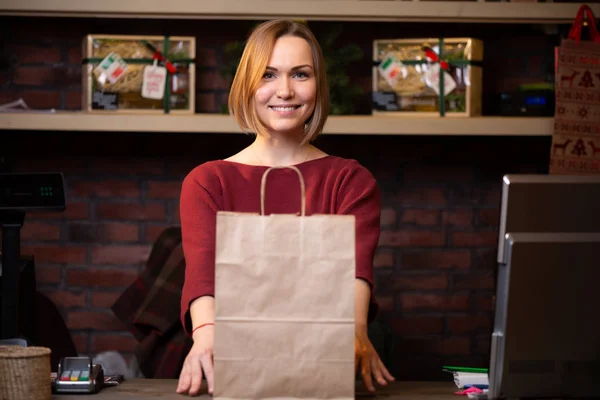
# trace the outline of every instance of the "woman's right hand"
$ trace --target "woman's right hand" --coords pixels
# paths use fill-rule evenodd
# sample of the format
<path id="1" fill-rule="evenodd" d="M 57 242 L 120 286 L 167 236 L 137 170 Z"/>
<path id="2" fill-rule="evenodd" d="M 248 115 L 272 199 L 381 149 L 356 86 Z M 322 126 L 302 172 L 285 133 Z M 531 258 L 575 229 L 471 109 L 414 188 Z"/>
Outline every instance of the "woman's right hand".
<path id="1" fill-rule="evenodd" d="M 180 375 L 177 389 L 177 393 L 194 396 L 198 394 L 201 386 L 203 376 L 206 378 L 208 386 L 208 392 L 213 395 L 214 385 L 213 354 L 214 344 L 214 325 L 208 325 L 200 328 L 193 333 L 193 344 L 184 362 Z"/>

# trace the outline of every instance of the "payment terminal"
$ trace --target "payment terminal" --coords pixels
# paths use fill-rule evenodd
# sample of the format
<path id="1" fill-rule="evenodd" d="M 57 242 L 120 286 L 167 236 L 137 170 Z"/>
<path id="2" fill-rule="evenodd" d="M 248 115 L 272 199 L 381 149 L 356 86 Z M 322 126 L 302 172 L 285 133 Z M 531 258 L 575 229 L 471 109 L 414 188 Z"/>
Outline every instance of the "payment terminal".
<path id="1" fill-rule="evenodd" d="M 54 382 L 53 388 L 56 393 L 97 393 L 103 387 L 104 381 L 104 375 L 102 366 L 98 364 L 94 365 L 91 358 L 87 357 L 65 357 L 60 360 L 56 378 Z"/>

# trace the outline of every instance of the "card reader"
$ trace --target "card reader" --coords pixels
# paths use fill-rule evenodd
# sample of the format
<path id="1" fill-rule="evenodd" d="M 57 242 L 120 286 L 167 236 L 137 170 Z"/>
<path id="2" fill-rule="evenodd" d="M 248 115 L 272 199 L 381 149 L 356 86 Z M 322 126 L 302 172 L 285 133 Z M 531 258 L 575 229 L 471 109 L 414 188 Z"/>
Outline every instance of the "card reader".
<path id="1" fill-rule="evenodd" d="M 65 357 L 60 360 L 58 367 L 57 375 L 53 385 L 53 391 L 57 393 L 97 393 L 104 385 L 104 373 L 101 365 L 92 363 L 92 359 L 88 357 Z"/>

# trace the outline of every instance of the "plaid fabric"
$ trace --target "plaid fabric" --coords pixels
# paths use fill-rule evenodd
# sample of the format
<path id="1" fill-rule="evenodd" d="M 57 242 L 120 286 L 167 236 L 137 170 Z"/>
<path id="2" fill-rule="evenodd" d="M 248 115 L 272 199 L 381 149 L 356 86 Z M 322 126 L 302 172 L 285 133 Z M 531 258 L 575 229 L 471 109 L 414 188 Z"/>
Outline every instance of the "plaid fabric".
<path id="1" fill-rule="evenodd" d="M 145 269 L 131 285 L 125 290 L 112 307 L 115 314 L 139 342 L 134 352 L 142 372 L 146 378 L 178 378 L 185 358 L 192 344 L 191 338 L 186 335 L 180 321 L 180 302 L 185 270 L 185 261 L 181 241 L 181 231 L 178 226 L 165 229 L 154 244 Z"/>

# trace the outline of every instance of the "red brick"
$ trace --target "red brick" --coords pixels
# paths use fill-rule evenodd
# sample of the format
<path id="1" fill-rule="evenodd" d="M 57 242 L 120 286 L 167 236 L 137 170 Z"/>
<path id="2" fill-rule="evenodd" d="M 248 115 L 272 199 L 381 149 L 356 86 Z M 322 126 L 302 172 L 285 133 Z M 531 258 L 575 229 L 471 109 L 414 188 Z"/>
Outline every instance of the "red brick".
<path id="1" fill-rule="evenodd" d="M 448 182 L 459 183 L 468 183 L 472 181 L 473 177 L 473 173 L 472 168 L 464 167 L 459 167 L 437 166 L 419 164 L 414 166 L 407 166 L 403 167 L 403 182 L 406 184 L 427 182 L 444 183 Z"/>
<path id="2" fill-rule="evenodd" d="M 382 312 L 389 312 L 394 311 L 394 298 L 391 296 L 376 296 L 376 300 L 379 306 L 379 311 Z"/>
<path id="3" fill-rule="evenodd" d="M 413 269 L 435 269 L 458 268 L 469 268 L 471 265 L 471 255 L 469 250 L 441 250 L 439 251 L 418 251 L 404 252 L 401 257 L 401 265 L 404 270 Z"/>
<path id="4" fill-rule="evenodd" d="M 72 269 L 67 271 L 66 276 L 66 281 L 69 286 L 79 286 L 90 287 L 94 286 L 101 287 L 125 287 L 131 284 L 139 274 L 135 271 L 131 270 L 86 269 Z"/>
<path id="5" fill-rule="evenodd" d="M 479 247 L 496 246 L 498 242 L 498 233 L 494 231 L 493 232 L 487 231 L 481 231 L 479 232 L 456 232 L 452 233 L 451 240 L 452 246 L 461 247 Z"/>
<path id="6" fill-rule="evenodd" d="M 215 49 L 205 48 L 199 48 L 196 55 L 197 63 L 198 66 L 210 67 L 214 67 L 218 66 L 217 56 L 217 52 Z"/>
<path id="7" fill-rule="evenodd" d="M 202 162 L 197 159 L 192 159 L 182 158 L 175 160 L 170 160 L 168 166 L 167 171 L 169 175 L 173 175 L 184 176 L 188 174 Z"/>
<path id="8" fill-rule="evenodd" d="M 129 352 L 133 352 L 138 344 L 138 341 L 134 337 L 129 334 L 125 335 L 105 334 L 97 334 L 92 337 L 92 347 L 91 352 L 98 353 L 106 351 Z"/>
<path id="9" fill-rule="evenodd" d="M 40 63 L 51 64 L 61 62 L 60 47 L 45 47 L 33 45 L 22 45 L 12 47 L 12 52 L 16 57 L 18 64 Z"/>
<path id="10" fill-rule="evenodd" d="M 484 337 L 480 338 L 477 338 L 476 341 L 475 346 L 475 350 L 476 354 L 484 355 L 486 356 L 490 354 L 491 350 L 491 339 L 488 337 Z"/>
<path id="11" fill-rule="evenodd" d="M 197 85 L 197 89 L 202 91 L 223 90 L 229 90 L 230 84 L 223 78 L 221 76 L 219 72 L 215 70 L 204 70 L 198 72 L 196 76 Z"/>
<path id="12" fill-rule="evenodd" d="M 472 315 L 468 316 L 447 316 L 447 325 L 450 334 L 457 335 L 479 333 L 485 334 L 490 333 L 491 325 L 491 319 L 489 316 L 481 315 Z"/>
<path id="13" fill-rule="evenodd" d="M 175 204 L 173 212 L 173 219 L 176 223 L 180 223 L 181 221 L 180 206 L 179 201 Z"/>
<path id="14" fill-rule="evenodd" d="M 21 238 L 24 240 L 30 240 L 53 241 L 59 240 L 61 233 L 61 229 L 60 225 L 52 224 L 30 221 L 25 221 L 25 222 L 21 230 Z"/>
<path id="15" fill-rule="evenodd" d="M 499 226 L 500 218 L 500 210 L 497 208 L 490 209 L 482 209 L 478 211 L 478 226 L 486 226 L 495 227 Z"/>
<path id="16" fill-rule="evenodd" d="M 137 182 L 133 181 L 117 180 L 112 180 L 110 181 L 78 181 L 70 183 L 70 196 L 85 197 L 140 197 L 140 190 Z"/>
<path id="17" fill-rule="evenodd" d="M 434 205 L 441 206 L 447 204 L 447 199 L 443 189 L 433 188 L 428 189 L 405 189 L 393 196 L 394 200 L 405 206 L 417 206 Z"/>
<path id="18" fill-rule="evenodd" d="M 58 308 L 86 307 L 86 293 L 80 293 L 64 290 L 62 291 L 44 291 L 44 294 L 50 298 Z"/>
<path id="19" fill-rule="evenodd" d="M 69 241 L 74 242 L 91 242 L 95 243 L 110 242 L 135 242 L 139 240 L 139 228 L 137 224 L 121 223 L 103 223 L 101 224 L 70 224 L 68 233 Z"/>
<path id="20" fill-rule="evenodd" d="M 140 204 L 118 203 L 105 203 L 96 205 L 96 217 L 100 219 L 111 220 L 160 220 L 164 221 L 166 218 L 166 212 L 164 204 L 159 204 L 155 203 L 151 204 Z"/>
<path id="21" fill-rule="evenodd" d="M 439 340 L 433 350 L 436 354 L 445 355 L 466 355 L 470 354 L 470 338 L 464 337 L 452 337 L 448 338 L 443 338 Z"/>
<path id="22" fill-rule="evenodd" d="M 218 112 L 217 107 L 216 96 L 214 92 L 209 93 L 198 93 L 195 98 L 196 104 L 196 109 L 198 113 L 214 113 Z"/>
<path id="23" fill-rule="evenodd" d="M 68 53 L 67 62 L 70 64 L 74 64 L 81 65 L 81 62 L 83 58 L 82 53 L 82 46 L 78 45 L 77 46 L 73 46 L 68 49 Z"/>
<path id="24" fill-rule="evenodd" d="M 444 210 L 442 214 L 443 225 L 460 226 L 473 226 L 473 212 L 470 210 Z"/>
<path id="25" fill-rule="evenodd" d="M 33 255 L 36 260 L 36 264 L 41 263 L 70 264 L 84 264 L 86 261 L 86 249 L 83 247 L 74 246 L 46 245 L 23 245 L 21 252 L 22 254 Z"/>
<path id="26" fill-rule="evenodd" d="M 475 256 L 473 264 L 473 269 L 494 270 L 497 268 L 497 248 L 485 248 L 481 249 L 475 249 Z"/>
<path id="27" fill-rule="evenodd" d="M 493 294 L 489 294 L 487 295 L 476 295 L 474 300 L 475 302 L 476 310 L 481 311 L 493 312 L 494 310 L 494 300 L 495 296 Z"/>
<path id="28" fill-rule="evenodd" d="M 397 214 L 395 210 L 391 208 L 386 208 L 381 210 L 380 223 L 381 226 L 394 225 L 396 224 Z"/>
<path id="29" fill-rule="evenodd" d="M 124 326 L 115 315 L 109 312 L 74 311 L 72 311 L 67 313 L 66 323 L 69 330 L 89 329 L 101 331 L 112 331 L 125 330 Z"/>
<path id="30" fill-rule="evenodd" d="M 435 210 L 411 209 L 405 209 L 402 214 L 401 223 L 404 224 L 411 224 L 423 226 L 433 226 L 437 225 L 439 216 L 439 211 Z"/>
<path id="31" fill-rule="evenodd" d="M 468 295 L 449 295 L 427 294 L 404 294 L 399 296 L 401 297 L 401 306 L 403 311 L 429 310 L 442 311 L 465 311 L 468 307 L 469 299 Z"/>
<path id="32" fill-rule="evenodd" d="M 0 104 L 5 104 L 22 98 L 28 106 L 34 109 L 41 110 L 58 109 L 60 105 L 60 91 L 47 91 L 37 90 L 33 91 L 25 90 L 19 91 L 11 90 L 9 91 L 4 91 L 0 92 Z"/>
<path id="33" fill-rule="evenodd" d="M 88 342 L 89 334 L 83 333 L 71 333 L 71 336 L 76 348 L 78 354 L 82 355 L 86 355 L 89 354 Z"/>
<path id="34" fill-rule="evenodd" d="M 69 91 L 65 93 L 65 109 L 68 110 L 81 110 L 85 107 L 83 107 L 83 103 L 82 92 L 80 91 Z"/>
<path id="35" fill-rule="evenodd" d="M 484 273 L 456 273 L 452 275 L 452 289 L 493 289 L 495 285 L 494 277 L 491 271 Z"/>
<path id="36" fill-rule="evenodd" d="M 148 245 L 140 246 L 142 245 L 135 245 L 133 246 L 97 246 L 92 249 L 92 264 L 131 265 L 144 265 L 148 258 L 152 247 Z"/>
<path id="37" fill-rule="evenodd" d="M 431 289 L 444 289 L 448 287 L 448 276 L 444 273 L 427 273 L 425 274 L 402 274 L 398 275 L 393 278 L 393 288 L 397 291 L 408 289 L 426 290 Z"/>
<path id="38" fill-rule="evenodd" d="M 111 308 L 113 305 L 122 294 L 120 290 L 119 292 L 93 292 L 91 300 L 92 307 L 97 308 Z M 108 280 L 108 286 L 112 286 L 114 284 Z"/>
<path id="39" fill-rule="evenodd" d="M 173 226 L 172 225 L 164 224 L 162 225 L 148 225 L 146 228 L 146 238 L 145 242 L 147 243 L 151 243 L 153 244 L 163 231 L 169 227 Z"/>
<path id="40" fill-rule="evenodd" d="M 62 87 L 71 85 L 75 86 L 81 84 L 81 72 L 80 68 L 72 67 L 42 66 L 44 67 L 20 67 L 16 69 L 14 74 L 13 83 L 17 85 L 36 86 L 48 85 L 53 86 L 58 86 Z"/>
<path id="41" fill-rule="evenodd" d="M 147 198 L 177 199 L 179 199 L 181 192 L 182 182 L 178 181 L 149 181 L 148 184 Z"/>
<path id="42" fill-rule="evenodd" d="M 427 247 L 444 246 L 446 241 L 445 232 L 430 231 L 382 231 L 380 235 L 379 246 L 400 247 L 429 246 Z"/>
<path id="43" fill-rule="evenodd" d="M 90 164 L 90 171 L 92 172 L 121 174 L 138 176 L 141 175 L 148 175 L 155 176 L 165 174 L 165 163 L 163 159 L 157 158 L 120 158 L 107 158 L 106 157 L 94 159 Z"/>
<path id="44" fill-rule="evenodd" d="M 48 266 L 40 265 L 39 261 L 36 260 L 36 282 L 39 284 L 56 284 L 61 282 L 61 271 L 60 267 L 52 267 Z"/>
<path id="45" fill-rule="evenodd" d="M 59 212 L 39 213 L 31 214 L 32 219 L 65 219 L 80 220 L 89 218 L 89 203 L 85 202 L 67 202 L 67 206 L 65 212 Z"/>
<path id="46" fill-rule="evenodd" d="M 414 336 L 433 335 L 442 334 L 444 329 L 444 322 L 442 317 L 403 317 L 392 320 L 392 329 L 398 334 L 402 336 Z"/>
<path id="47" fill-rule="evenodd" d="M 374 260 L 373 264 L 375 268 L 388 267 L 392 267 L 394 264 L 394 257 L 393 253 L 387 252 L 377 252 L 374 258 Z"/>

